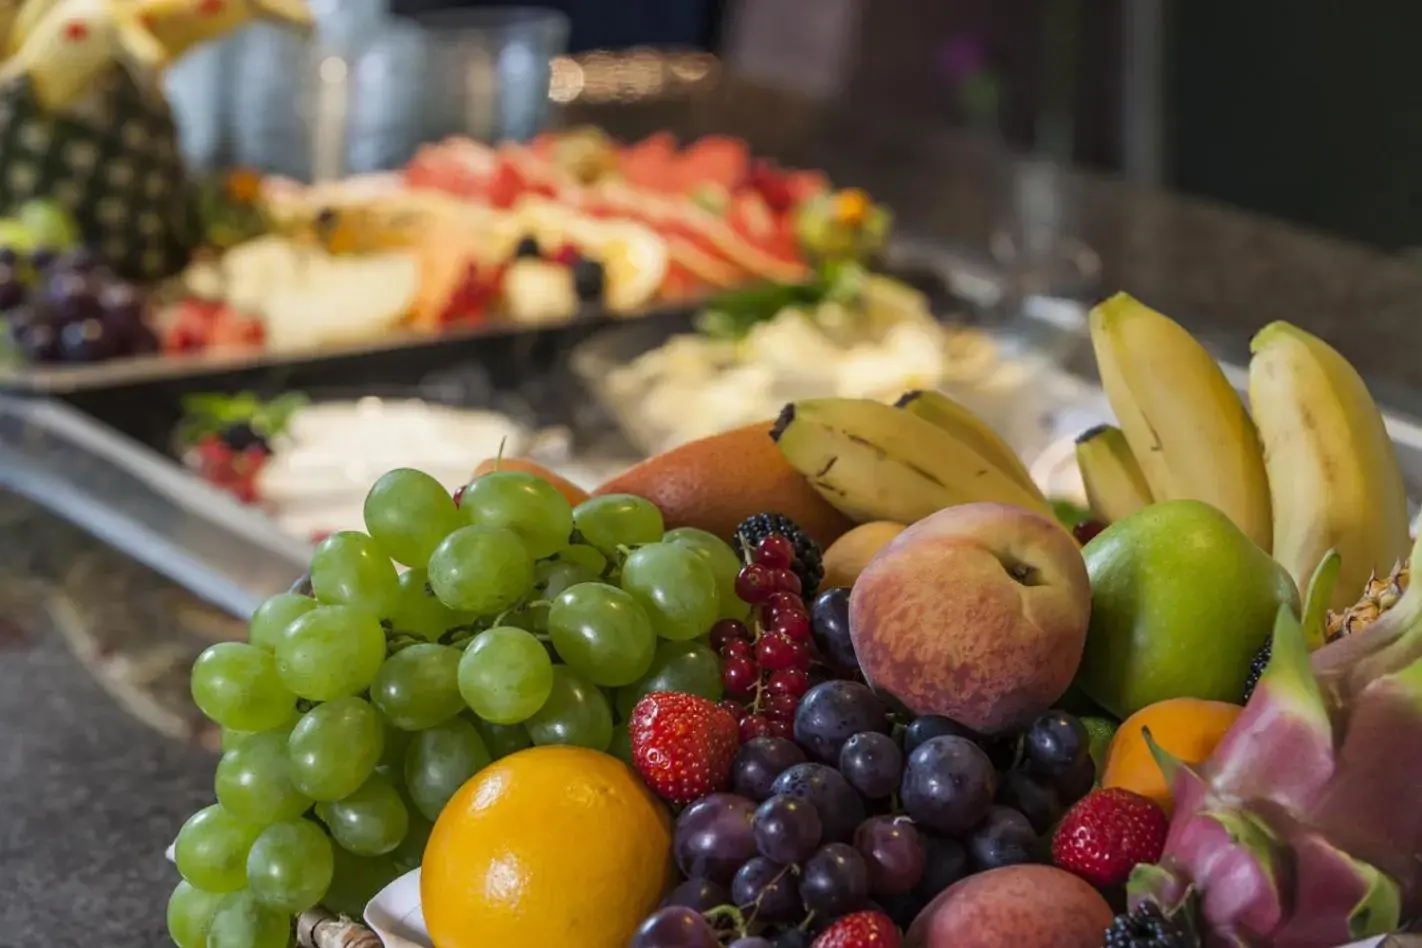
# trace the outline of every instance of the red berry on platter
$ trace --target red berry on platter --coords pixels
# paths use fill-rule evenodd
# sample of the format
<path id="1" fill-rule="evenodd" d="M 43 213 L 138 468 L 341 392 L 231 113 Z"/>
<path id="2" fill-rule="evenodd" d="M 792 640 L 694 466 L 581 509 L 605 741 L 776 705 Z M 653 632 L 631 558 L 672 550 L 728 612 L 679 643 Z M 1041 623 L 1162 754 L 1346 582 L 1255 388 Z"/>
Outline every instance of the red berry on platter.
<path id="1" fill-rule="evenodd" d="M 794 593 L 782 591 L 776 591 L 766 598 L 763 608 L 772 621 L 785 613 L 809 614 L 801 597 Z"/>
<path id="2" fill-rule="evenodd" d="M 783 738 L 789 740 L 793 739 L 793 721 L 781 720 L 770 720 L 768 725 L 769 729 L 769 735 L 774 737 Z"/>
<path id="3" fill-rule="evenodd" d="M 729 658 L 723 663 L 722 672 L 722 680 L 725 691 L 734 696 L 745 696 L 751 693 L 759 676 L 756 668 L 749 658 L 736 656 Z"/>
<path id="4" fill-rule="evenodd" d="M 772 534 L 762 539 L 755 549 L 754 561 L 771 569 L 787 568 L 791 565 L 794 554 L 794 548 L 790 541 L 783 536 Z"/>
<path id="5" fill-rule="evenodd" d="M 761 637 L 756 646 L 756 659 L 761 668 L 772 671 L 799 666 L 799 658 L 797 644 L 785 636 L 774 634 L 768 634 Z"/>
<path id="6" fill-rule="evenodd" d="M 737 596 L 747 603 L 756 604 L 764 601 L 775 589 L 775 576 L 773 571 L 763 566 L 753 563 L 743 568 L 737 576 L 735 587 Z"/>
<path id="7" fill-rule="evenodd" d="M 1063 818 L 1052 840 L 1052 857 L 1056 864 L 1100 888 L 1124 884 L 1137 863 L 1155 863 L 1161 855 L 1169 828 L 1169 820 L 1159 805 L 1145 796 L 1120 788 L 1108 788 L 1092 792 L 1075 804 Z"/>
<path id="8" fill-rule="evenodd" d="M 740 658 L 751 659 L 753 655 L 753 647 L 748 641 L 740 639 L 734 639 L 726 642 L 720 649 L 719 653 L 723 660 L 735 657 Z"/>
<path id="9" fill-rule="evenodd" d="M 788 694 L 797 698 L 803 695 L 809 688 L 809 678 L 806 671 L 796 668 L 792 668 L 774 672 L 770 675 L 767 684 L 767 689 L 770 694 Z"/>
<path id="10" fill-rule="evenodd" d="M 811 664 L 811 654 L 809 648 L 805 643 L 788 640 L 791 648 L 790 661 L 790 667 L 808 671 Z"/>
<path id="11" fill-rule="evenodd" d="M 802 591 L 802 585 L 798 576 L 789 568 L 774 569 L 774 583 L 775 589 L 799 596 Z"/>
<path id="12" fill-rule="evenodd" d="M 900 948 L 902 942 L 897 928 L 888 916 L 879 911 L 861 911 L 839 918 L 813 942 L 811 948 Z"/>
<path id="13" fill-rule="evenodd" d="M 799 702 L 797 697 L 787 694 L 771 694 L 766 696 L 762 704 L 762 712 L 770 721 L 793 721 Z"/>
<path id="14" fill-rule="evenodd" d="M 739 733 L 740 741 L 744 743 L 759 737 L 769 736 L 769 723 L 765 717 L 757 714 L 751 714 L 742 719 L 739 724 Z"/>
<path id="15" fill-rule="evenodd" d="M 735 721 L 739 722 L 748 712 L 744 706 L 734 701 L 725 699 L 717 703 L 719 707 L 726 711 L 732 716 Z"/>
<path id="16" fill-rule="evenodd" d="M 1076 541 L 1083 546 L 1099 534 L 1109 525 L 1104 522 L 1097 520 L 1085 520 L 1071 529 Z"/>
<path id="17" fill-rule="evenodd" d="M 744 623 L 734 619 L 722 619 L 713 625 L 709 634 L 709 641 L 714 650 L 720 651 L 726 642 L 734 640 L 749 641 L 752 637 L 750 631 Z"/>
<path id="18" fill-rule="evenodd" d="M 647 785 L 662 798 L 672 803 L 685 804 L 725 788 L 738 745 L 736 722 L 726 710 L 701 697 L 681 693 L 651 692 L 638 701 L 629 719 L 629 733 L 634 767 Z"/>
<path id="19" fill-rule="evenodd" d="M 800 613 L 782 613 L 777 615 L 770 626 L 771 630 L 776 633 L 798 642 L 808 642 L 811 638 L 811 622 L 807 615 Z"/>

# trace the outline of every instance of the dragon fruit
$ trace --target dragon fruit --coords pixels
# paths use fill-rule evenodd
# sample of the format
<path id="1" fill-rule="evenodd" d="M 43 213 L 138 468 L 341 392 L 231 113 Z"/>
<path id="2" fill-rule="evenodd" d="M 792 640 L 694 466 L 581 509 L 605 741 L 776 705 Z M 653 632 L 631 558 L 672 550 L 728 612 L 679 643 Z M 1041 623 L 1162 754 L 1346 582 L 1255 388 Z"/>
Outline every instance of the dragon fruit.
<path id="1" fill-rule="evenodd" d="M 1209 758 L 1193 769 L 1152 746 L 1176 799 L 1171 828 L 1159 863 L 1136 867 L 1128 887 L 1132 907 L 1148 901 L 1197 932 L 1205 948 L 1327 948 L 1390 932 L 1422 911 L 1422 583 L 1412 585 L 1392 610 L 1362 632 L 1310 651 L 1310 645 L 1322 643 L 1326 606 L 1339 569 L 1337 554 L 1329 554 L 1312 577 L 1301 621 L 1288 606 L 1280 609 L 1273 634 L 1272 658 L 1249 704 Z M 1411 562 L 1422 562 L 1422 538 L 1418 538 Z"/>

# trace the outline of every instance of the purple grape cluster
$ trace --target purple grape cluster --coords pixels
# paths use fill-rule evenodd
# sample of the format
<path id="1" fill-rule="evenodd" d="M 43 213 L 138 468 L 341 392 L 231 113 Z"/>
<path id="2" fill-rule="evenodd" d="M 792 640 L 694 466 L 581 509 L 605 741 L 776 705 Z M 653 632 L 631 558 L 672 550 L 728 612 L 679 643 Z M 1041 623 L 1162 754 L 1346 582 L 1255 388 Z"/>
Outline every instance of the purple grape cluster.
<path id="1" fill-rule="evenodd" d="M 58 256 L 42 251 L 22 260 L 12 250 L 0 249 L 0 313 L 4 316 L 12 344 L 24 360 L 33 363 L 92 363 L 119 356 L 129 356 L 158 352 L 158 339 L 146 322 L 146 300 L 141 290 L 114 275 L 92 252 L 81 248 Z"/>

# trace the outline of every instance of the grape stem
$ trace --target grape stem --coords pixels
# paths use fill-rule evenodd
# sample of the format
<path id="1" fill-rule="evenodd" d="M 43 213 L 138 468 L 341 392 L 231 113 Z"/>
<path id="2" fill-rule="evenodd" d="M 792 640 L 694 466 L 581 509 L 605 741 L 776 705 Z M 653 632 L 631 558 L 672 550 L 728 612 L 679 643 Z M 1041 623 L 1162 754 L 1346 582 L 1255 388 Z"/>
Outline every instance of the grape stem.
<path id="1" fill-rule="evenodd" d="M 298 948 L 383 948 L 379 937 L 355 921 L 335 915 L 319 906 L 303 912 L 296 920 L 296 936 Z"/>

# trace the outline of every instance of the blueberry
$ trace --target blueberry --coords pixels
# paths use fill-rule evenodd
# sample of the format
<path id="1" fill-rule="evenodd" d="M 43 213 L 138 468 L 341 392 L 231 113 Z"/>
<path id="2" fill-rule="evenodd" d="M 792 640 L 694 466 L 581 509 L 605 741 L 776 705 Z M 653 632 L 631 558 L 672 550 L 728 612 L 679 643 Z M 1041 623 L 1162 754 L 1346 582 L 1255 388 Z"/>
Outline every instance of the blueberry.
<path id="1" fill-rule="evenodd" d="M 573 271 L 576 292 L 579 300 L 589 303 L 601 302 L 605 287 L 605 272 L 602 264 L 597 261 L 585 258 L 574 264 Z"/>
<path id="2" fill-rule="evenodd" d="M 1074 716 L 1061 711 L 1049 711 L 1036 719 L 1025 734 L 1024 749 L 1027 760 L 1035 771 L 1050 776 L 1060 776 L 1073 771 L 1088 754 L 1090 741 L 1088 731 Z"/>
<path id="3" fill-rule="evenodd" d="M 525 236 L 517 244 L 514 254 L 515 258 L 531 258 L 538 259 L 541 255 L 540 249 L 537 239 L 531 236 Z"/>

